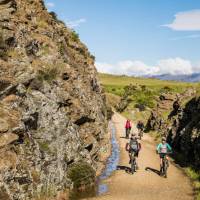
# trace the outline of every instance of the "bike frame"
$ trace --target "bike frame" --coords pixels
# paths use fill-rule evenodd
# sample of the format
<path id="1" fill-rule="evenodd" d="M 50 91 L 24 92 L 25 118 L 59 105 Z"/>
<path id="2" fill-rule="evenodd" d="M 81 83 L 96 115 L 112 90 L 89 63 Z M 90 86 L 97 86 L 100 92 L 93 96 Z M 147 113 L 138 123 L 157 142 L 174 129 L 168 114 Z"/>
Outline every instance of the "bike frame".
<path id="1" fill-rule="evenodd" d="M 167 174 L 168 164 L 168 159 L 165 157 L 169 154 L 165 154 L 164 157 L 163 159 L 162 157 L 162 164 L 161 171 L 161 175 L 164 175 L 165 178 L 167 178 Z"/>
<path id="2" fill-rule="evenodd" d="M 138 136 L 140 137 L 140 141 L 143 136 L 143 131 L 144 130 L 140 129 L 139 130 Z"/>

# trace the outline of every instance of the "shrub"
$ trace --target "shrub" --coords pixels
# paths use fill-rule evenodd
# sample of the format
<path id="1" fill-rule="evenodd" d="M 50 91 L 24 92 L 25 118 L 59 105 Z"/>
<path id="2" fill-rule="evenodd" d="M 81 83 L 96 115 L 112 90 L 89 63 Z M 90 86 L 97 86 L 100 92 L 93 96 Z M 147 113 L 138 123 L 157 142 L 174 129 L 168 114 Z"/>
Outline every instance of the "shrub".
<path id="1" fill-rule="evenodd" d="M 47 69 L 43 70 L 39 70 L 38 73 L 37 77 L 39 81 L 45 81 L 50 82 L 56 79 L 57 76 L 59 72 L 58 73 L 58 68 L 56 67 L 48 67 Z"/>
<path id="2" fill-rule="evenodd" d="M 72 38 L 74 42 L 75 40 L 75 42 L 79 40 L 79 34 L 77 33 L 73 30 L 72 33 Z"/>
<path id="3" fill-rule="evenodd" d="M 57 21 L 57 14 L 56 13 L 52 11 L 52 12 L 49 13 L 55 21 L 56 19 Z"/>
<path id="4" fill-rule="evenodd" d="M 70 168 L 68 172 L 68 176 L 71 180 L 73 182 L 74 188 L 78 188 L 82 186 L 85 186 L 93 184 L 95 181 L 95 172 L 93 168 L 88 163 L 84 162 L 78 162 L 80 163 L 73 164 Z"/>
<path id="5" fill-rule="evenodd" d="M 40 142 L 39 144 L 40 150 L 44 151 L 45 152 L 50 152 L 49 144 L 46 142 Z"/>
<path id="6" fill-rule="evenodd" d="M 96 59 L 94 55 L 90 55 L 90 56 L 95 62 L 95 58 Z"/>
<path id="7" fill-rule="evenodd" d="M 173 89 L 168 86 L 165 86 L 159 90 L 161 91 L 159 92 L 164 93 L 171 92 Z"/>
<path id="8" fill-rule="evenodd" d="M 145 91 L 146 89 L 146 85 L 142 85 L 141 87 L 142 91 Z"/>

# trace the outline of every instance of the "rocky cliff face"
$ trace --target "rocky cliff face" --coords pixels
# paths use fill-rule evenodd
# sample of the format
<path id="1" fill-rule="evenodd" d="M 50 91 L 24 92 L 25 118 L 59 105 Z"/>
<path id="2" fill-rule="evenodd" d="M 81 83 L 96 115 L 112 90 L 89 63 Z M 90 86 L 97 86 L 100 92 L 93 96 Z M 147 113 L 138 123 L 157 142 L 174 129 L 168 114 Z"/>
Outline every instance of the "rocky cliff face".
<path id="1" fill-rule="evenodd" d="M 182 157 L 182 160 L 187 164 L 192 164 L 198 169 L 200 169 L 200 97 L 194 97 L 193 99 L 188 102 L 187 103 L 187 104 L 174 115 L 171 120 L 171 126 L 168 132 L 167 136 L 168 140 L 177 152 L 181 153 Z"/>
<path id="2" fill-rule="evenodd" d="M 194 95 L 193 91 L 192 93 L 186 93 L 178 100 L 175 98 L 171 107 L 171 111 L 166 120 L 163 119 L 160 113 L 156 110 L 152 112 L 147 124 L 147 129 L 154 130 L 158 131 L 162 136 L 167 136 L 168 142 L 172 145 L 173 149 L 181 155 L 181 160 L 187 165 L 192 165 L 198 169 L 200 169 L 200 97 L 195 97 L 189 100 L 183 104 L 184 98 L 185 97 Z"/>
<path id="3" fill-rule="evenodd" d="M 42 0 L 0 0 L 0 200 L 20 200 L 31 199 L 39 194 L 52 191 L 55 192 L 63 190 L 70 185 L 70 181 L 67 177 L 67 172 L 70 165 L 75 162 L 84 161 L 90 163 L 93 168 L 97 169 L 99 165 L 99 155 L 106 128 L 106 116 L 105 99 L 97 80 L 97 74 L 94 64 L 94 59 L 88 51 L 86 47 L 80 42 L 77 34 L 65 27 L 63 23 L 57 20 L 54 13 L 48 13 Z"/>

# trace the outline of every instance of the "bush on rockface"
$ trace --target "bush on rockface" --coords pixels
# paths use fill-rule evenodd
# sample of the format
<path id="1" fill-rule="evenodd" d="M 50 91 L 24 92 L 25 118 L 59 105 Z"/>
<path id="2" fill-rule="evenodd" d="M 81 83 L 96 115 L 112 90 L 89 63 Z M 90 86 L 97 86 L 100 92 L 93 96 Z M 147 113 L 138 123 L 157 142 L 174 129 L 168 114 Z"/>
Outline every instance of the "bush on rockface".
<path id="1" fill-rule="evenodd" d="M 70 168 L 68 172 L 68 176 L 71 180 L 74 188 L 78 188 L 82 186 L 88 186 L 94 184 L 95 180 L 95 172 L 93 168 L 88 163 L 84 162 L 80 162 L 73 164 Z"/>
<path id="2" fill-rule="evenodd" d="M 77 33 L 73 30 L 72 33 L 72 38 L 74 42 L 75 40 L 75 42 L 79 40 L 79 34 Z"/>
<path id="3" fill-rule="evenodd" d="M 45 81 L 50 82 L 56 79 L 57 76 L 59 72 L 58 67 L 54 66 L 56 67 L 47 67 L 47 68 L 43 70 L 39 70 L 38 72 L 37 79 L 40 81 Z"/>

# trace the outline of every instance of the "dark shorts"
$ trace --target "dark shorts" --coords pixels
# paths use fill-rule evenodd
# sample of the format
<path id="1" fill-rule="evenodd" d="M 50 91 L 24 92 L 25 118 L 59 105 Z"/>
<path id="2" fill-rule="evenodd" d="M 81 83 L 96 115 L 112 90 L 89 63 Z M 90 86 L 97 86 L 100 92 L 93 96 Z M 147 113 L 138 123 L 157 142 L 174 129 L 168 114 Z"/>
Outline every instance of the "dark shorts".
<path id="1" fill-rule="evenodd" d="M 160 158 L 164 159 L 163 158 L 168 154 L 164 153 L 159 153 Z"/>
<path id="2" fill-rule="evenodd" d="M 139 151 L 140 150 L 135 151 L 129 150 L 130 155 L 133 151 L 135 153 L 135 157 L 138 157 Z"/>

